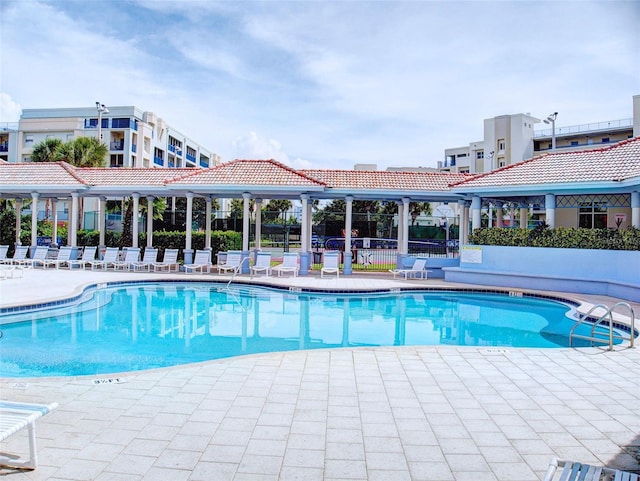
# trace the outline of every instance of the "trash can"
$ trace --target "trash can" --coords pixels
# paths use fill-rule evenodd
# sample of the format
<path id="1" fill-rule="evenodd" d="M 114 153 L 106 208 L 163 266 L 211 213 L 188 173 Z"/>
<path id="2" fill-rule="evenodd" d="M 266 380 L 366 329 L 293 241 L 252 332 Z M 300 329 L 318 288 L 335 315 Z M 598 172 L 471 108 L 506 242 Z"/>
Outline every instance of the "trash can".
<path id="1" fill-rule="evenodd" d="M 322 252 L 313 252 L 313 263 L 316 264 L 322 264 Z"/>

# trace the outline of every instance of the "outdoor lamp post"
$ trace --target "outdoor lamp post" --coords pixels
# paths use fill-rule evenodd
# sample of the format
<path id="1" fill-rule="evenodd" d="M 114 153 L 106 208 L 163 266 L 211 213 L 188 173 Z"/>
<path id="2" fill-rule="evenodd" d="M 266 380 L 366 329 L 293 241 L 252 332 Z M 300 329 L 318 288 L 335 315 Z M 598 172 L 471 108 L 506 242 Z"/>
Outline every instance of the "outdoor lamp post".
<path id="1" fill-rule="evenodd" d="M 96 106 L 98 113 L 98 139 L 101 144 L 102 142 L 102 134 L 101 130 L 102 116 L 103 113 L 109 113 L 109 111 L 107 107 L 103 104 L 97 101 L 96 102 Z"/>
<path id="2" fill-rule="evenodd" d="M 551 124 L 552 134 L 552 139 L 551 150 L 554 151 L 556 150 L 556 138 L 555 123 L 558 113 L 559 112 L 555 112 L 551 114 L 545 119 L 542 121 L 546 124 Z"/>

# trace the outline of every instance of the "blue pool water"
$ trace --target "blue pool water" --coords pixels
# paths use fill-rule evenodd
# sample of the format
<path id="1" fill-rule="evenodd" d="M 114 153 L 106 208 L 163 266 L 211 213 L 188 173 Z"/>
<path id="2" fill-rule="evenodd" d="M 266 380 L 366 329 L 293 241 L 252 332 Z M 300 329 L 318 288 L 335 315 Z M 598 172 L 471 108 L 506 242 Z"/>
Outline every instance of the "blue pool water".
<path id="1" fill-rule="evenodd" d="M 499 294 L 448 292 L 415 292 L 372 294 L 331 294 L 299 293 L 249 286 L 224 289 L 216 285 L 201 283 L 134 283 L 92 289 L 76 304 L 0 317 L 3 336 L 0 340 L 0 377 L 76 376 L 114 373 L 170 366 L 254 353 L 337 347 L 453 344 L 458 345 L 516 347 L 561 347 L 569 345 L 567 335 L 574 322 L 568 315 L 571 308 L 564 303 L 536 298 L 514 298 Z"/>

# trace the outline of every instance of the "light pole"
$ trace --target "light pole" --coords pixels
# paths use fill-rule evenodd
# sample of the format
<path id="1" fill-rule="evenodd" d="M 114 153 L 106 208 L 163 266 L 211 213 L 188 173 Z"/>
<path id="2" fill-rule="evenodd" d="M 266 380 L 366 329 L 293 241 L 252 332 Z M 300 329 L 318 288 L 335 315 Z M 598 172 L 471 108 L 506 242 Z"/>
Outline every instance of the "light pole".
<path id="1" fill-rule="evenodd" d="M 551 114 L 545 119 L 542 121 L 546 124 L 551 124 L 552 134 L 552 139 L 551 150 L 554 151 L 556 150 L 556 138 L 555 123 L 558 113 L 559 112 L 555 112 Z"/>
<path id="2" fill-rule="evenodd" d="M 97 101 L 96 102 L 96 106 L 98 113 L 98 140 L 101 144 L 102 142 L 102 134 L 101 130 L 102 116 L 103 113 L 109 113 L 109 111 L 107 107 L 103 104 Z"/>

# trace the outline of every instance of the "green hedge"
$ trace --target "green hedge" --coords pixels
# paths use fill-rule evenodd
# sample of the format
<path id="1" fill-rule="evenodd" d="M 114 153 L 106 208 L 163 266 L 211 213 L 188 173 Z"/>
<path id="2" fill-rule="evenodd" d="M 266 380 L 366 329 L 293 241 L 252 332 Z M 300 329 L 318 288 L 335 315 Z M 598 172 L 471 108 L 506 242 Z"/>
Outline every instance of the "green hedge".
<path id="1" fill-rule="evenodd" d="M 626 229 L 601 229 L 567 228 L 561 227 L 553 229 L 542 226 L 531 230 L 511 228 L 489 228 L 475 229 L 468 239 L 470 244 L 483 245 L 544 247 L 594 249 L 617 250 L 640 250 L 640 229 L 631 227 Z"/>

